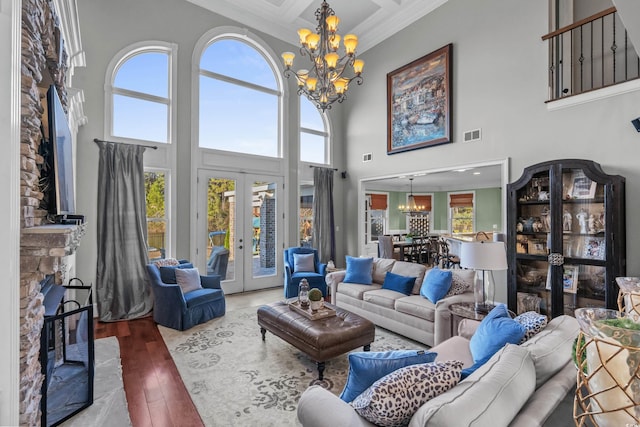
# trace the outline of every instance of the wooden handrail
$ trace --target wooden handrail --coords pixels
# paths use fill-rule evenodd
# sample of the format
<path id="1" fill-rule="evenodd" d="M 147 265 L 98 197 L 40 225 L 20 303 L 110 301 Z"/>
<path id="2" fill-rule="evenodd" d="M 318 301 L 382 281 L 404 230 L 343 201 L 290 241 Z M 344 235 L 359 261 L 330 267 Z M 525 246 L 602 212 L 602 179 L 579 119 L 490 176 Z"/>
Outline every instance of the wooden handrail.
<path id="1" fill-rule="evenodd" d="M 612 7 L 605 10 L 583 19 L 572 24 L 566 26 L 547 34 L 541 37 L 543 41 L 544 41 L 571 30 L 581 26 L 592 21 L 594 21 L 617 11 L 616 7 Z"/>

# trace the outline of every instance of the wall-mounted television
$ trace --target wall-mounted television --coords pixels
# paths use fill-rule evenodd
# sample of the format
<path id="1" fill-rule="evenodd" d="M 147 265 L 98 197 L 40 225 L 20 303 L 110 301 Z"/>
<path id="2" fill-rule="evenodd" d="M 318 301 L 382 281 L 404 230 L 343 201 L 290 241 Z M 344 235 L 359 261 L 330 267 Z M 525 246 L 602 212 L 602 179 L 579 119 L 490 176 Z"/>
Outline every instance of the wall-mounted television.
<path id="1" fill-rule="evenodd" d="M 49 141 L 52 147 L 52 160 L 51 169 L 53 170 L 54 184 L 53 200 L 50 201 L 49 208 L 50 214 L 59 215 L 75 214 L 74 168 L 73 167 L 73 143 L 72 136 L 67 117 L 65 113 L 55 85 L 51 85 L 47 93 L 47 99 L 49 131 Z"/>

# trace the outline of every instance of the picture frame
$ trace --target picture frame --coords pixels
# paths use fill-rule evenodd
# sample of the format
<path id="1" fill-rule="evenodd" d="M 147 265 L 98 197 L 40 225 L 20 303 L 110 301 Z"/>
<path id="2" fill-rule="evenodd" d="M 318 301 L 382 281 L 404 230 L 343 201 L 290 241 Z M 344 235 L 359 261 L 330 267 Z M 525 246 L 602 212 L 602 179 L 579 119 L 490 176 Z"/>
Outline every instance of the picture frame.
<path id="1" fill-rule="evenodd" d="M 563 270 L 563 288 L 564 292 L 569 293 L 576 294 L 577 290 L 579 271 L 579 267 L 576 265 L 564 265 Z"/>
<path id="2" fill-rule="evenodd" d="M 577 292 L 579 273 L 579 266 L 575 265 L 563 265 L 563 292 L 568 293 L 576 294 Z M 548 275 L 547 273 L 546 289 L 551 291 L 551 266 L 549 266 Z"/>
<path id="3" fill-rule="evenodd" d="M 589 178 L 582 172 L 573 173 L 571 187 L 569 194 L 572 199 L 593 199 L 595 196 L 597 186 L 597 182 L 593 181 Z"/>
<path id="4" fill-rule="evenodd" d="M 387 155 L 394 154 L 411 150 L 445 144 L 451 142 L 452 116 L 452 44 L 447 45 L 387 74 L 387 94 L 388 124 Z"/>
<path id="5" fill-rule="evenodd" d="M 545 240 L 537 239 L 533 239 L 529 241 L 528 249 L 529 247 L 529 254 L 536 255 L 547 255 L 547 247 L 546 242 Z"/>
<path id="6" fill-rule="evenodd" d="M 586 237 L 585 240 L 582 255 L 584 258 L 600 260 L 605 260 L 605 242 L 603 237 Z"/>

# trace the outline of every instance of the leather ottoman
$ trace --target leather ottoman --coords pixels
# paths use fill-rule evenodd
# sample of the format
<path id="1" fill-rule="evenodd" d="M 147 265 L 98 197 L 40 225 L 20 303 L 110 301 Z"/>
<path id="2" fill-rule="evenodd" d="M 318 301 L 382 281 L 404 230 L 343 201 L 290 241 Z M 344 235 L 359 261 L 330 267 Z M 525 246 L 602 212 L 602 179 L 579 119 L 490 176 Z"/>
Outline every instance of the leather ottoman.
<path id="1" fill-rule="evenodd" d="M 326 307 L 336 310 L 336 316 L 313 320 L 289 308 L 287 302 L 277 302 L 261 306 L 257 309 L 257 319 L 264 342 L 267 330 L 284 340 L 306 354 L 317 363 L 319 380 L 322 380 L 326 361 L 361 346 L 368 352 L 375 337 L 375 327 L 372 322 L 360 316 L 325 302 Z"/>

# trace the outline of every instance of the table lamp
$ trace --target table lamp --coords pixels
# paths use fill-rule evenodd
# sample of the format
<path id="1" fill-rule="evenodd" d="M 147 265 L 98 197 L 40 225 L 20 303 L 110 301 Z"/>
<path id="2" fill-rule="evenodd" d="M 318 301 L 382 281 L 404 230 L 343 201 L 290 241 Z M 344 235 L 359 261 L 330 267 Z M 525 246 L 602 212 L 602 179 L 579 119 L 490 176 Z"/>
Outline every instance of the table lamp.
<path id="1" fill-rule="evenodd" d="M 481 241 L 479 242 L 464 242 L 461 244 L 460 263 L 461 268 L 468 268 L 476 270 L 482 270 L 482 276 L 481 289 L 479 280 L 475 280 L 474 286 L 475 308 L 476 312 L 481 313 L 487 313 L 491 307 L 485 302 L 485 275 L 486 271 L 501 270 L 506 270 L 507 266 L 506 251 L 504 242 L 500 242 Z"/>

